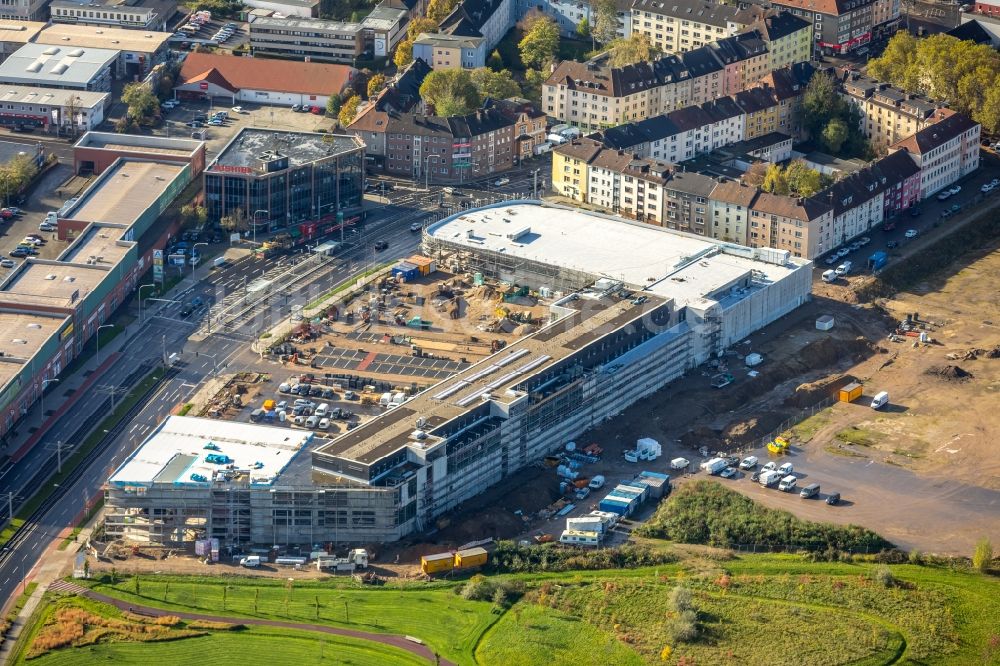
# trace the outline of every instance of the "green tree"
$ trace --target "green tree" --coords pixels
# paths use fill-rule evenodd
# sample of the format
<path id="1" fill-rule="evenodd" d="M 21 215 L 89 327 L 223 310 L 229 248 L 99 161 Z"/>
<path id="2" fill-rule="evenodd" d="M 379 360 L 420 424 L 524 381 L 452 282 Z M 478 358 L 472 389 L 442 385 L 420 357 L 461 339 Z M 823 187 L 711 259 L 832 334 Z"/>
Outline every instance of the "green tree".
<path id="1" fill-rule="evenodd" d="M 459 4 L 459 0 L 430 0 L 428 5 L 426 14 L 428 18 L 434 21 L 438 24 L 446 17 L 450 14 L 453 9 Z"/>
<path id="2" fill-rule="evenodd" d="M 592 36 L 598 42 L 602 44 L 608 44 L 617 38 L 619 28 L 618 11 L 615 0 L 595 0 L 591 5 L 591 14 L 593 18 Z"/>
<path id="3" fill-rule="evenodd" d="M 509 71 L 505 70 L 497 72 L 487 68 L 477 68 L 470 72 L 471 80 L 481 98 L 505 99 L 518 96 L 522 93 Z"/>
<path id="4" fill-rule="evenodd" d="M 237 207 L 227 215 L 220 218 L 220 225 L 224 230 L 236 232 L 246 231 L 249 227 L 247 218 L 243 209 Z"/>
<path id="5" fill-rule="evenodd" d="M 771 163 L 768 167 L 763 180 L 761 187 L 764 191 L 779 195 L 785 195 L 789 194 L 789 185 L 784 171 L 781 166 Z"/>
<path id="6" fill-rule="evenodd" d="M 136 120 L 140 120 L 152 117 L 159 113 L 159 100 L 147 84 L 137 82 L 125 84 L 120 98 L 127 106 L 127 114 Z"/>
<path id="7" fill-rule="evenodd" d="M 834 118 L 828 122 L 821 134 L 821 142 L 828 151 L 835 154 L 839 153 L 848 137 L 849 130 L 845 122 L 839 118 Z"/>
<path id="8" fill-rule="evenodd" d="M 523 63 L 528 67 L 540 67 L 554 57 L 558 49 L 559 41 L 559 32 L 556 23 L 546 15 L 536 14 L 528 19 L 526 23 L 527 28 L 523 38 L 518 45 Z"/>
<path id="9" fill-rule="evenodd" d="M 541 103 L 542 93 L 542 87 L 547 77 L 545 73 L 536 69 L 529 69 L 525 71 L 525 83 L 523 91 L 523 95 L 528 99 L 536 103 Z"/>
<path id="10" fill-rule="evenodd" d="M 640 62 L 653 60 L 660 52 L 659 48 L 651 44 L 647 35 L 640 33 L 633 33 L 630 37 L 615 40 L 609 45 L 610 55 L 609 63 L 614 67 L 621 67 Z"/>
<path id="11" fill-rule="evenodd" d="M 342 103 L 341 99 L 339 95 L 329 95 L 326 107 L 326 114 L 332 117 L 336 117 L 340 110 Z"/>
<path id="12" fill-rule="evenodd" d="M 419 90 L 421 98 L 429 104 L 433 105 L 435 114 L 439 116 L 464 115 L 471 112 L 479 106 L 480 102 L 479 94 L 468 71 L 460 69 L 445 69 L 430 72 L 426 77 Z"/>
<path id="13" fill-rule="evenodd" d="M 796 160 L 787 165 L 784 175 L 790 191 L 804 197 L 809 197 L 822 190 L 825 184 L 820 172 L 810 168 L 801 160 Z"/>
<path id="14" fill-rule="evenodd" d="M 579 22 L 576 27 L 576 34 L 582 39 L 586 39 L 591 37 L 591 32 L 589 20 L 584 16 Z"/>
<path id="15" fill-rule="evenodd" d="M 360 97 L 356 95 L 352 95 L 347 101 L 343 103 L 338 115 L 338 121 L 342 127 L 347 127 L 354 121 L 361 101 Z"/>
<path id="16" fill-rule="evenodd" d="M 407 66 L 413 61 L 413 57 L 412 53 L 413 49 L 413 41 L 409 39 L 405 39 L 398 44 L 394 54 L 393 61 L 396 66 L 402 68 Z"/>
<path id="17" fill-rule="evenodd" d="M 369 80 L 367 86 L 367 96 L 370 98 L 374 96 L 383 88 L 384 88 L 387 80 L 384 74 L 375 72 Z"/>
<path id="18" fill-rule="evenodd" d="M 985 574 L 991 568 L 993 557 L 993 551 L 990 539 L 984 538 L 977 543 L 972 560 L 972 565 L 974 569 Z"/>
<path id="19" fill-rule="evenodd" d="M 491 69 L 498 72 L 504 69 L 504 63 L 502 58 L 498 50 L 494 50 L 489 57 L 487 61 L 487 66 Z"/>
<path id="20" fill-rule="evenodd" d="M 0 190 L 3 194 L 5 204 L 8 197 L 21 191 L 30 184 L 38 172 L 38 168 L 32 158 L 26 155 L 17 155 L 6 164 L 0 167 Z"/>
<path id="21" fill-rule="evenodd" d="M 900 86 L 910 89 L 915 89 L 919 84 L 919 74 L 914 67 L 917 57 L 918 39 L 905 31 L 899 31 L 887 44 L 881 57 L 871 60 L 868 65 L 868 73 L 876 79 L 889 82 L 909 82 L 908 86 Z"/>
<path id="22" fill-rule="evenodd" d="M 194 203 L 190 203 L 182 207 L 181 213 L 185 226 L 201 227 L 205 225 L 207 221 L 207 210 L 204 206 L 200 206 Z"/>
<path id="23" fill-rule="evenodd" d="M 826 73 L 818 72 L 812 76 L 804 91 L 799 109 L 801 123 L 814 139 L 818 137 L 832 118 L 839 117 L 844 111 L 844 103 L 837 93 L 836 86 L 832 77 Z"/>
<path id="24" fill-rule="evenodd" d="M 419 35 L 425 33 L 432 34 L 437 32 L 438 28 L 438 23 L 430 18 L 423 17 L 417 18 L 410 22 L 407 27 L 407 35 L 411 40 L 415 40 Z"/>

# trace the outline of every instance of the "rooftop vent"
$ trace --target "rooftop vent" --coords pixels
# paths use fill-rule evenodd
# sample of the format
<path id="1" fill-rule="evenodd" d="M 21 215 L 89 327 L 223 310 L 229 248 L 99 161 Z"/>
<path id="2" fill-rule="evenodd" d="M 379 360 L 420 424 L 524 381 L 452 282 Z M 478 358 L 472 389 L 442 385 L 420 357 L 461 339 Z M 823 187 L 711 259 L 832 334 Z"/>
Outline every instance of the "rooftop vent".
<path id="1" fill-rule="evenodd" d="M 37 323 L 30 323 L 26 326 L 30 329 L 40 329 L 41 325 Z"/>
<path id="2" fill-rule="evenodd" d="M 53 56 L 60 52 L 60 48 L 52 46 L 42 51 L 43 55 Z"/>
<path id="3" fill-rule="evenodd" d="M 55 274 L 49 274 L 44 278 L 47 280 L 55 280 L 57 277 L 57 275 Z"/>
<path id="4" fill-rule="evenodd" d="M 84 55 L 84 50 L 79 48 L 70 51 L 67 55 L 68 57 L 72 57 L 76 58 L 80 57 Z"/>

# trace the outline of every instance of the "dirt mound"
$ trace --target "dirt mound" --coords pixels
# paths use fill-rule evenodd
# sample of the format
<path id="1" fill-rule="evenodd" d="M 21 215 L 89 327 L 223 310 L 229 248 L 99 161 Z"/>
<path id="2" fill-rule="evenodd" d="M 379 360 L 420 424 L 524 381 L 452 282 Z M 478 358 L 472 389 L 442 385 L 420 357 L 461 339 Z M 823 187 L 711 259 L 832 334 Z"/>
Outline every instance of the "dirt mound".
<path id="1" fill-rule="evenodd" d="M 813 382 L 800 384 L 795 390 L 793 394 L 784 400 L 784 406 L 804 408 L 820 402 L 827 397 L 835 395 L 840 388 L 856 380 L 854 376 L 837 374 Z"/>
<path id="2" fill-rule="evenodd" d="M 699 426 L 681 435 L 680 441 L 683 446 L 695 449 L 705 446 L 712 450 L 717 450 L 722 444 L 723 440 L 720 432 L 705 426 Z"/>
<path id="3" fill-rule="evenodd" d="M 956 365 L 945 365 L 943 366 L 932 366 L 925 371 L 925 374 L 938 377 L 947 381 L 958 382 L 962 382 L 970 380 L 974 375 Z"/>
<path id="4" fill-rule="evenodd" d="M 828 337 L 810 343 L 802 348 L 798 355 L 798 360 L 810 368 L 820 368 L 832 365 L 842 360 L 849 359 L 855 362 L 863 360 L 867 354 L 878 351 L 878 347 L 862 336 L 849 340 L 844 340 Z"/>
<path id="5" fill-rule="evenodd" d="M 993 348 L 985 352 L 985 357 L 991 359 L 995 359 L 1000 358 L 1000 345 L 998 345 Z"/>
<path id="6" fill-rule="evenodd" d="M 727 426 L 723 433 L 726 445 L 731 448 L 736 448 L 756 443 L 762 438 L 776 429 L 786 418 L 783 414 L 776 412 L 765 412 L 756 416 L 743 421 L 738 421 Z"/>

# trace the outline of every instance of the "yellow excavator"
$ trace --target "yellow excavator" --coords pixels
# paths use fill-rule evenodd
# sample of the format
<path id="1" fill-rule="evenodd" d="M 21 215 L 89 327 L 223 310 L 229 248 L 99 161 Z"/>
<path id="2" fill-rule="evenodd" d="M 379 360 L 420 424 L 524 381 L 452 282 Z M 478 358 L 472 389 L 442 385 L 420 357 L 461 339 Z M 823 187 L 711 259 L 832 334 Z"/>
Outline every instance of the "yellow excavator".
<path id="1" fill-rule="evenodd" d="M 787 453 L 791 443 L 784 437 L 777 437 L 767 445 L 768 452 L 779 455 Z"/>

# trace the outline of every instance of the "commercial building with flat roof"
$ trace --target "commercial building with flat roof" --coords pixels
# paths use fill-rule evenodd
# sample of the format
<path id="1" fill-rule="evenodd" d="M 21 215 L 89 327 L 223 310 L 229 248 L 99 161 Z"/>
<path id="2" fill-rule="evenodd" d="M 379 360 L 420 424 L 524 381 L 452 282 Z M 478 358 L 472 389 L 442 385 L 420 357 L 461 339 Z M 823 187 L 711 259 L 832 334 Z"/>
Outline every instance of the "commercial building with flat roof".
<path id="1" fill-rule="evenodd" d="M 193 179 L 192 165 L 184 162 L 160 162 L 148 159 L 119 159 L 99 175 L 58 221 L 58 237 L 72 242 L 55 260 L 25 259 L 0 284 L 0 331 L 17 331 L 23 321 L 32 332 L 32 337 L 16 336 L 9 354 L 0 340 L 0 418 L 0 447 L 6 444 L 6 437 L 17 421 L 40 395 L 46 380 L 57 377 L 135 287 L 139 277 L 153 264 L 153 242 L 140 251 L 139 242 L 164 210 Z M 116 135 L 122 142 L 140 144 L 132 141 L 126 135 Z"/>
<path id="2" fill-rule="evenodd" d="M 80 90 L 67 90 L 0 83 L 0 123 L 6 127 L 37 128 L 54 133 L 86 132 L 103 122 L 105 109 L 110 105 L 110 94 L 105 92 L 95 92 Z"/>
<path id="3" fill-rule="evenodd" d="M 353 64 L 363 51 L 362 24 L 357 23 L 298 17 L 261 17 L 252 22 L 249 26 L 251 52 L 256 56 L 269 56 Z"/>
<path id="4" fill-rule="evenodd" d="M 333 439 L 315 441 L 267 485 L 256 488 L 239 463 L 231 476 L 216 470 L 194 486 L 171 471 L 155 488 L 118 488 L 112 475 L 106 499 L 108 532 L 141 541 L 167 544 L 213 536 L 227 545 L 389 542 L 434 526 L 436 518 L 580 435 L 807 301 L 811 290 L 811 262 L 795 259 L 786 251 L 747 248 L 540 202 L 509 202 L 450 216 L 426 227 L 422 249 L 458 273 L 476 272 L 555 295 L 543 327 L 368 422 Z M 203 437 L 225 449 L 224 434 L 206 430 Z M 209 422 L 208 428 L 244 428 L 242 424 Z"/>
<path id="5" fill-rule="evenodd" d="M 167 23 L 177 10 L 177 0 L 51 0 L 49 7 L 52 22 L 102 27 L 116 27 L 125 29 L 162 31 L 167 29 Z"/>
<path id="6" fill-rule="evenodd" d="M 74 147 L 74 170 L 76 174 L 87 173 L 99 174 L 112 165 L 120 158 L 133 159 L 148 159 L 157 161 L 191 165 L 193 178 L 200 175 L 205 166 L 205 142 L 190 139 L 170 137 L 131 135 L 103 132 L 89 132 L 78 140 Z"/>
<path id="7" fill-rule="evenodd" d="M 316 237 L 361 222 L 365 164 L 363 141 L 354 136 L 244 128 L 237 133 L 208 166 L 203 174 L 205 198 L 209 219 L 215 221 L 230 215 L 242 215 L 263 231 L 288 227 L 290 232 L 307 237 Z"/>
<path id="8" fill-rule="evenodd" d="M 0 19 L 0 63 L 24 44 L 34 41 L 35 36 L 46 26 L 45 22 L 7 19 Z"/>
<path id="9" fill-rule="evenodd" d="M 53 24 L 41 32 L 36 39 L 36 43 L 67 47 L 98 48 L 118 51 L 119 55 L 115 73 L 117 77 L 131 80 L 136 76 L 143 77 L 156 65 L 165 61 L 169 52 L 168 40 L 172 38 L 172 33 L 147 30 L 142 30 L 74 24 Z"/>
<path id="10" fill-rule="evenodd" d="M 119 57 L 118 50 L 45 45 L 36 43 L 29 43 L 20 48 L 0 64 L 0 83 L 50 88 L 107 92 L 111 91 L 112 70 Z"/>

